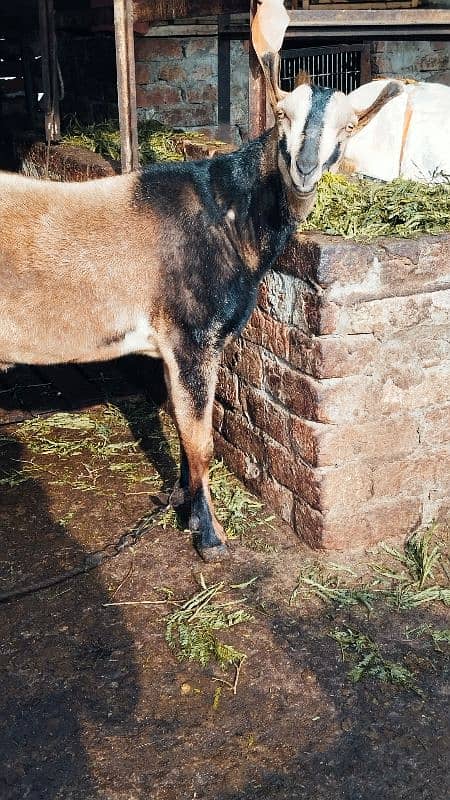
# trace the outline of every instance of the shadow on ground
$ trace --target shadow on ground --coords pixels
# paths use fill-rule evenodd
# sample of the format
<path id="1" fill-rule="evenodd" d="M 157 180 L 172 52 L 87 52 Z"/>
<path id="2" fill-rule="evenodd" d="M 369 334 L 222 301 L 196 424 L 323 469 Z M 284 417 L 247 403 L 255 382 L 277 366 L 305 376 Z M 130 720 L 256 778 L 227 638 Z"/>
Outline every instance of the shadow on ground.
<path id="1" fill-rule="evenodd" d="M 134 643 L 118 608 L 105 613 L 101 605 L 110 598 L 98 572 L 69 585 L 65 584 L 9 605 L 0 606 L 1 634 L 2 690 L 0 700 L 0 796 L 5 800 L 84 797 L 91 798 L 104 797 L 97 793 L 91 774 L 90 758 L 86 748 L 86 738 L 93 738 L 107 748 L 109 737 L 123 737 L 134 723 L 134 715 L 139 692 Z M 59 573 L 82 561 L 85 550 L 50 513 L 46 493 L 37 481 L 29 480 L 9 492 L 2 491 L 0 498 L 0 523 L 2 546 L 1 587 L 26 584 L 40 577 Z M 7 475 L 8 467 L 16 475 L 24 449 L 10 434 L 2 437 L 2 475 Z"/>
<path id="2" fill-rule="evenodd" d="M 357 606 L 348 610 L 301 603 L 290 607 L 288 600 L 301 567 L 311 554 L 278 522 L 274 529 L 262 528 L 260 534 L 273 546 L 269 552 L 253 548 L 246 539 L 233 541 L 231 562 L 206 566 L 197 559 L 188 533 L 156 526 L 139 545 L 91 574 L 1 608 L 0 793 L 2 800 L 288 800 L 374 800 L 442 800 L 447 797 L 446 771 L 448 719 L 445 702 L 447 659 L 425 640 L 407 641 L 406 627 L 444 624 L 441 606 L 397 614 L 381 608 L 368 617 L 366 609 Z M 46 460 L 42 478 L 16 482 L 20 464 L 41 457 L 28 452 L 13 426 L 1 429 L 1 474 L 13 478 L 0 487 L 1 589 L 73 567 L 88 552 L 115 540 L 148 509 L 148 492 L 127 491 L 122 479 L 103 470 L 90 492 L 57 482 L 60 463 Z M 178 661 L 165 642 L 165 624 L 172 607 L 162 601 L 170 588 L 175 598 L 187 598 L 197 590 L 200 571 L 208 585 L 221 580 L 228 586 L 257 579 L 240 592 L 255 621 L 232 629 L 227 640 L 247 655 L 235 694 L 229 689 L 234 673 Z M 337 626 L 363 630 L 378 641 L 389 657 L 409 664 L 422 694 L 373 681 L 352 685 L 338 647 L 329 634 Z M 130 415 L 131 434 L 141 441 L 160 484 L 172 485 L 177 467 L 169 446 L 164 446 L 156 418 L 145 424 Z"/>

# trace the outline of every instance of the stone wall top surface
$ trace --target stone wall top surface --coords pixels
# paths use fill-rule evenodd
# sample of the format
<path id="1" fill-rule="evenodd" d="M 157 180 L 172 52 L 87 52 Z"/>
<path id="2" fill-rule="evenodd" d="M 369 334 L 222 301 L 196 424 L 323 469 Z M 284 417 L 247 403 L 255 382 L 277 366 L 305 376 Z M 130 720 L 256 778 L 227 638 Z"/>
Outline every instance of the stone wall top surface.
<path id="1" fill-rule="evenodd" d="M 328 299 L 341 305 L 358 301 L 441 290 L 450 287 L 450 233 L 435 235 L 425 235 L 415 238 L 384 237 L 368 243 L 363 243 L 346 240 L 340 237 L 321 234 L 298 234 L 292 238 L 277 265 L 276 270 L 302 278 L 310 278 L 323 287 L 329 289 Z"/>

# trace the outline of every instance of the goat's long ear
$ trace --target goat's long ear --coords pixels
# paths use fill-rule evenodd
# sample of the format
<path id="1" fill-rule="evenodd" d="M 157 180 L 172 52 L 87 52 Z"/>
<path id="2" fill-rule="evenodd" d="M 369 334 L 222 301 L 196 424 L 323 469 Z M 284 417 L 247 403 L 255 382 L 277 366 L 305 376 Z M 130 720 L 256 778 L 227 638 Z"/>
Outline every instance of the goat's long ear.
<path id="1" fill-rule="evenodd" d="M 271 105 L 274 110 L 277 102 L 287 94 L 279 87 L 279 53 L 289 21 L 289 16 L 284 6 L 283 0 L 262 0 L 253 19 L 252 30 L 252 39 L 253 45 L 265 75 Z"/>
<path id="2" fill-rule="evenodd" d="M 359 121 L 355 127 L 355 132 L 360 130 L 368 124 L 371 120 L 381 109 L 385 104 L 403 92 L 404 88 L 403 84 L 398 81 L 391 81 L 385 85 L 385 86 L 370 106 L 363 110 L 354 109 Z"/>

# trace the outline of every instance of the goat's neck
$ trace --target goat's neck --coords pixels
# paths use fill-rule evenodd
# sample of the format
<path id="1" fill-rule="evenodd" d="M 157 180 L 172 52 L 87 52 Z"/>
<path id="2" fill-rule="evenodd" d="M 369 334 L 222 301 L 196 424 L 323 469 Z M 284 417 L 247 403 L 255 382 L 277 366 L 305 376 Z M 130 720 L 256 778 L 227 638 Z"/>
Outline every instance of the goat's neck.
<path id="1" fill-rule="evenodd" d="M 211 162 L 215 185 L 222 202 L 229 206 L 235 216 L 237 243 L 244 254 L 251 249 L 256 256 L 253 271 L 258 281 L 271 267 L 283 251 L 299 220 L 305 218 L 311 207 L 311 201 L 304 201 L 297 197 L 291 188 L 287 187 L 279 167 L 278 137 L 276 129 L 272 129 L 231 155 Z"/>

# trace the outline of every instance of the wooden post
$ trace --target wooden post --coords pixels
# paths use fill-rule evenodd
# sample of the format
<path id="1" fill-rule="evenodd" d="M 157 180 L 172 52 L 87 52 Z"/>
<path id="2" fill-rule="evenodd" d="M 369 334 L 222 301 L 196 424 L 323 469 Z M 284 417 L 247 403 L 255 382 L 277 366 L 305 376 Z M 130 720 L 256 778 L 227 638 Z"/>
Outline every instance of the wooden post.
<path id="1" fill-rule="evenodd" d="M 250 32 L 249 53 L 249 132 L 250 138 L 254 138 L 262 134 L 266 127 L 266 88 L 264 75 L 253 46 Z M 250 9 L 250 30 L 257 8 L 257 0 L 251 0 Z"/>
<path id="2" fill-rule="evenodd" d="M 21 41 L 22 74 L 24 82 L 25 102 L 28 125 L 30 129 L 34 127 L 34 119 L 36 107 L 36 103 L 34 97 L 34 92 L 32 71 L 33 57 L 33 53 L 29 41 L 29 39 L 24 37 Z"/>
<path id="3" fill-rule="evenodd" d="M 230 126 L 230 82 L 231 78 L 230 55 L 230 39 L 229 35 L 223 33 L 223 27 L 230 24 L 230 15 L 226 14 L 218 16 L 218 121 L 219 127 L 222 125 Z"/>
<path id="4" fill-rule="evenodd" d="M 47 142 L 52 142 L 60 137 L 59 87 L 56 41 L 53 0 L 39 0 L 40 46 L 41 50 L 42 74 L 45 108 L 45 134 Z"/>
<path id="5" fill-rule="evenodd" d="M 122 172 L 126 173 L 138 168 L 139 163 L 138 156 L 135 68 L 133 21 L 133 5 L 132 0 L 114 0 L 114 11 L 116 54 L 119 120 L 121 139 L 121 160 Z"/>

